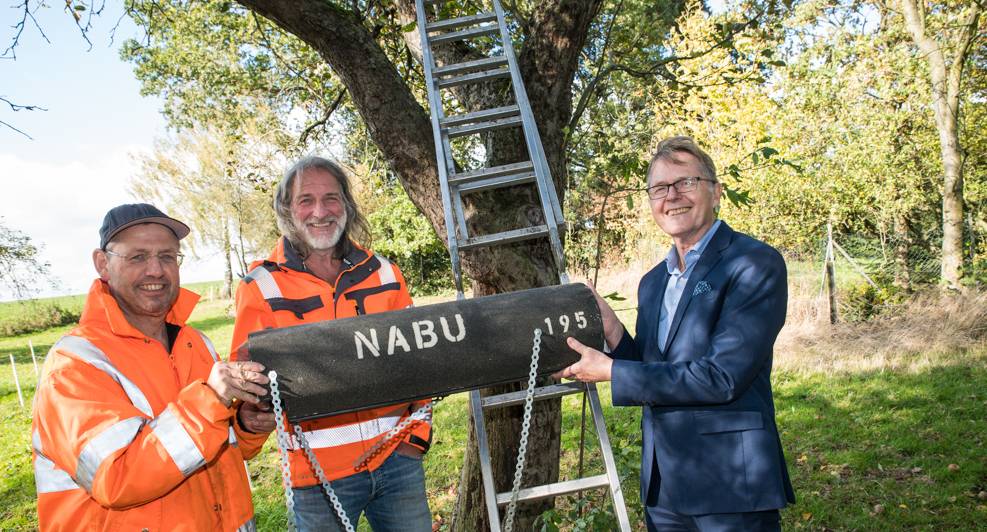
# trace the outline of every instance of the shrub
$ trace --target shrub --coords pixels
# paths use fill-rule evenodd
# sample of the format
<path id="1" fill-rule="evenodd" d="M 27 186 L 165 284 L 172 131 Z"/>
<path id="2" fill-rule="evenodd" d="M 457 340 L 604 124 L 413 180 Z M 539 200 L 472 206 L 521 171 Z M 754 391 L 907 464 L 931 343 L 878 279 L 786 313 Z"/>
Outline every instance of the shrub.
<path id="1" fill-rule="evenodd" d="M 14 336 L 42 331 L 54 327 L 73 324 L 79 321 L 81 313 L 77 311 L 55 303 L 24 303 L 20 312 L 14 313 L 4 318 L 0 323 L 0 336 Z"/>

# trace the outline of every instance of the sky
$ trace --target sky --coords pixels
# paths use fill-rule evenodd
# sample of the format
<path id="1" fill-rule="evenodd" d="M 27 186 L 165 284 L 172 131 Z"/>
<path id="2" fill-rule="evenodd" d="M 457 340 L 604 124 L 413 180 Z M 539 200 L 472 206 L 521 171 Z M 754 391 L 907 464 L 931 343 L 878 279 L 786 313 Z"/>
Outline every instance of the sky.
<path id="1" fill-rule="evenodd" d="M 41 258 L 51 264 L 51 272 L 58 282 L 57 289 L 41 285 L 39 296 L 85 293 L 96 275 L 91 262 L 91 251 L 98 246 L 98 229 L 107 210 L 119 204 L 144 200 L 133 196 L 128 186 L 137 169 L 131 155 L 150 152 L 155 138 L 167 134 L 165 119 L 160 115 L 161 101 L 155 97 L 142 97 L 131 65 L 119 59 L 118 49 L 127 38 L 140 36 L 139 31 L 126 19 L 122 21 L 111 44 L 111 31 L 120 17 L 117 4 L 108 1 L 106 11 L 93 22 L 91 50 L 70 15 L 55 3 L 38 11 L 37 18 L 50 44 L 32 26 L 25 29 L 16 50 L 16 59 L 0 58 L 0 96 L 19 104 L 38 105 L 48 110 L 11 112 L 6 103 L 0 102 L 0 119 L 28 134 L 32 139 L 0 125 L 0 215 L 5 226 L 25 234 L 42 247 Z M 183 283 L 219 279 L 223 270 L 220 252 L 196 248 L 201 257 L 187 257 L 181 272 Z M 11 0 L 0 0 L 0 54 L 11 43 L 20 17 Z M 10 299 L 12 294 L 0 286 L 0 300 Z"/>

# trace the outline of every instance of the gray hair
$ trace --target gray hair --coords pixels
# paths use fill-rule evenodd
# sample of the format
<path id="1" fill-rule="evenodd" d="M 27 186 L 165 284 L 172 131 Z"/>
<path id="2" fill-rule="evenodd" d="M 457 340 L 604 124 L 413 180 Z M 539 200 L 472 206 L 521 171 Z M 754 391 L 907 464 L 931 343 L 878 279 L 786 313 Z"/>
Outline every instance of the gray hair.
<path id="1" fill-rule="evenodd" d="M 316 156 L 306 156 L 298 161 L 287 170 L 275 190 L 273 203 L 277 224 L 281 233 L 299 252 L 304 257 L 309 254 L 308 246 L 299 235 L 293 220 L 291 210 L 293 186 L 295 181 L 306 169 L 321 169 L 332 175 L 339 184 L 347 219 L 346 225 L 335 250 L 335 257 L 340 258 L 346 256 L 352 249 L 354 242 L 368 247 L 372 240 L 370 227 L 354 200 L 349 177 L 339 164 L 328 159 Z"/>
<path id="2" fill-rule="evenodd" d="M 717 182 L 715 165 L 712 159 L 705 151 L 701 149 L 691 137 L 685 136 L 675 136 L 664 139 L 659 143 L 648 167 L 648 176 L 657 161 L 662 161 L 677 165 L 687 164 L 676 154 L 686 153 L 695 157 L 700 163 L 701 177 Z"/>

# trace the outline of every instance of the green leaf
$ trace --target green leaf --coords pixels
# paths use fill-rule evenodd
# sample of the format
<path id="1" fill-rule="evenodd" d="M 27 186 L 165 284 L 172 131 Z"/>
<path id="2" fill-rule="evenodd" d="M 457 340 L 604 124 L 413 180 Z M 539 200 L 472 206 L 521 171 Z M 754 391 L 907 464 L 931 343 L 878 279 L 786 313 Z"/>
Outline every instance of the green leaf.
<path id="1" fill-rule="evenodd" d="M 76 11 L 84 11 L 87 9 L 85 5 L 79 4 L 77 5 L 76 5 L 72 8 Z"/>
<path id="2" fill-rule="evenodd" d="M 615 291 L 605 295 L 601 297 L 606 300 L 618 301 L 624 301 L 627 299 Z"/>
<path id="3" fill-rule="evenodd" d="M 628 209 L 631 210 L 634 208 L 633 195 L 629 194 L 626 197 L 626 204 Z"/>
<path id="4" fill-rule="evenodd" d="M 412 21 L 407 24 L 406 24 L 401 27 L 401 32 L 409 32 L 413 30 L 417 27 L 417 21 Z"/>

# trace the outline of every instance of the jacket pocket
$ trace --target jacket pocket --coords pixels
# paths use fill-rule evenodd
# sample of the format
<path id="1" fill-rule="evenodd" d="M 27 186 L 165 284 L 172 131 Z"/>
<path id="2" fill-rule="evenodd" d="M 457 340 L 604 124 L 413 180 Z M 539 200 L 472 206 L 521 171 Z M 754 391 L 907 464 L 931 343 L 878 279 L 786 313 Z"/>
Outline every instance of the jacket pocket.
<path id="1" fill-rule="evenodd" d="M 694 413 L 694 421 L 698 434 L 711 434 L 761 429 L 764 427 L 762 412 L 754 411 L 702 411 Z"/>

